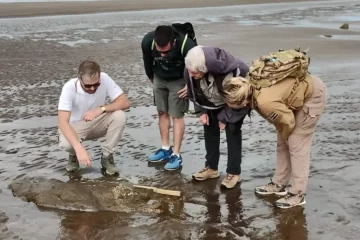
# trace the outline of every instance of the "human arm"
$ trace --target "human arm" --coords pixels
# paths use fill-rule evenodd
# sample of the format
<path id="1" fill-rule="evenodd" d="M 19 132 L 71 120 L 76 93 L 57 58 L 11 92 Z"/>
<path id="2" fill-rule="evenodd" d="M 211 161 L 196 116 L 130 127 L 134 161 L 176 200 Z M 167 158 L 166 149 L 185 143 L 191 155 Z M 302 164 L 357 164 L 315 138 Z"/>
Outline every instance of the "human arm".
<path id="1" fill-rule="evenodd" d="M 153 82 L 154 76 L 153 67 L 153 63 L 154 59 L 153 59 L 151 47 L 152 43 L 153 35 L 155 35 L 151 32 L 147 34 L 146 34 L 143 39 L 141 43 L 141 47 L 142 51 L 144 68 L 145 68 L 145 73 L 152 83 Z"/>
<path id="2" fill-rule="evenodd" d="M 199 116 L 203 114 L 207 114 L 207 110 L 199 106 L 199 105 L 196 100 L 194 88 L 194 84 L 189 76 L 189 74 L 186 68 L 185 67 L 184 74 L 184 79 L 187 85 L 187 95 L 188 99 L 194 103 L 194 106 L 195 114 L 199 114 L 197 115 Z"/>
<path id="3" fill-rule="evenodd" d="M 106 112 L 113 112 L 119 110 L 125 110 L 130 108 L 130 102 L 126 94 L 124 93 L 121 94 L 121 95 L 117 97 L 114 101 L 104 106 L 106 110 Z"/>
<path id="4" fill-rule="evenodd" d="M 92 165 L 91 164 L 91 158 L 89 154 L 80 142 L 77 135 L 75 131 L 71 126 L 69 122 L 70 117 L 72 113 L 68 111 L 58 110 L 58 126 L 61 132 L 75 151 L 78 160 L 80 164 L 88 166 Z"/>
<path id="5" fill-rule="evenodd" d="M 130 108 L 130 102 L 127 96 L 120 87 L 109 75 L 103 72 L 101 74 L 101 81 L 106 87 L 107 94 L 109 97 L 111 101 L 111 103 L 101 106 L 97 107 L 86 112 L 83 117 L 83 120 L 87 121 L 91 121 L 95 118 L 99 116 L 103 113 L 102 107 L 104 107 L 106 112 L 113 112 L 119 110 L 125 110 L 129 108 Z"/>
<path id="6" fill-rule="evenodd" d="M 228 123 L 235 123 L 246 117 L 246 115 L 249 115 L 251 110 L 252 109 L 248 106 L 242 107 L 244 108 L 236 109 L 230 108 L 230 107 L 226 105 L 219 113 L 217 116 L 218 120 L 223 123 L 225 124 Z"/>
<path id="7" fill-rule="evenodd" d="M 103 112 L 102 108 L 106 109 L 105 110 L 105 112 L 113 112 L 119 110 L 125 110 L 129 108 L 130 108 L 130 102 L 128 99 L 126 94 L 124 93 L 123 93 L 113 101 L 110 103 L 90 110 L 85 113 L 83 117 L 83 120 L 87 121 L 91 121 L 95 118 L 101 115 Z"/>
<path id="8" fill-rule="evenodd" d="M 75 90 L 70 81 L 64 85 L 59 99 L 58 114 L 58 126 L 61 132 L 66 139 L 73 148 L 75 150 L 79 163 L 85 165 L 90 165 L 91 161 L 90 156 L 81 144 L 75 131 L 69 123 L 72 109 L 72 102 L 73 104 Z"/>
<path id="9" fill-rule="evenodd" d="M 260 106 L 258 106 L 258 111 L 260 115 L 270 123 L 274 125 L 276 129 L 286 141 L 288 139 L 295 126 L 295 117 L 293 111 L 286 106 L 285 103 L 279 102 L 268 102 Z"/>

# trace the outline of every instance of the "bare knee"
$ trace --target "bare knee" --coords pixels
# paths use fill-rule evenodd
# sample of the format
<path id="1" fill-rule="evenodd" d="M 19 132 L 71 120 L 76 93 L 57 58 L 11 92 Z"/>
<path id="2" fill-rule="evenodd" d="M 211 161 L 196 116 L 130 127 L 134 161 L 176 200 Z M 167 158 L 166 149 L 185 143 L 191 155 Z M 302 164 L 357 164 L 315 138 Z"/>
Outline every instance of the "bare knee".
<path id="1" fill-rule="evenodd" d="M 166 112 L 158 112 L 158 116 L 162 118 L 167 117 L 169 117 L 169 114 Z"/>
<path id="2" fill-rule="evenodd" d="M 172 119 L 175 124 L 177 123 L 181 124 L 184 123 L 184 118 L 183 117 L 179 118 L 175 118 L 173 117 Z"/>

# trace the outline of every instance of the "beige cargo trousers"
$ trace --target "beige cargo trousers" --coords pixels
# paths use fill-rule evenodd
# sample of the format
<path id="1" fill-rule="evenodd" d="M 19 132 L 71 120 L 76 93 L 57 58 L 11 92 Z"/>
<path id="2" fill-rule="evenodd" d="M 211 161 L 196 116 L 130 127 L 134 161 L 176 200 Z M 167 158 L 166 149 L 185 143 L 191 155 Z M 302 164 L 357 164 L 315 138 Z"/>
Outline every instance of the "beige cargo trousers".
<path id="1" fill-rule="evenodd" d="M 307 99 L 302 109 L 295 112 L 295 127 L 288 140 L 288 145 L 280 134 L 277 135 L 277 157 L 275 174 L 273 181 L 279 185 L 286 185 L 290 182 L 292 184 L 288 192 L 301 195 L 305 193 L 308 181 L 309 174 L 311 146 L 314 133 L 318 122 L 324 110 L 327 100 L 327 88 L 321 79 L 313 75 L 312 74 L 313 82 L 313 92 L 311 97 Z"/>
<path id="2" fill-rule="evenodd" d="M 120 110 L 117 111 L 103 114 L 89 122 L 81 121 L 70 123 L 77 135 L 80 142 L 88 140 L 94 140 L 105 136 L 105 141 L 102 147 L 102 152 L 105 157 L 115 152 L 118 145 L 122 137 L 125 126 L 126 120 L 126 116 L 124 111 Z M 59 147 L 73 155 L 75 155 L 75 151 L 59 129 Z"/>

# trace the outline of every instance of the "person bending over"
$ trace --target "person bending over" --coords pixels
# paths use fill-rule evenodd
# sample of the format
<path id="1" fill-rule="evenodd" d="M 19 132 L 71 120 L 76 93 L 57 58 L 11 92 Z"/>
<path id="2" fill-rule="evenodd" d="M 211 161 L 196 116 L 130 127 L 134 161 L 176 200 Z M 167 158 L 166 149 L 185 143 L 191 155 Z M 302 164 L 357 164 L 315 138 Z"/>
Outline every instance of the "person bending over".
<path id="1" fill-rule="evenodd" d="M 235 58 L 230 54 L 224 50 L 216 47 L 210 47 L 196 46 L 189 51 L 185 59 L 186 70 L 184 74 L 187 81 L 188 89 L 188 97 L 194 103 L 195 111 L 199 113 L 201 123 L 204 127 L 204 133 L 206 156 L 205 167 L 192 176 L 195 180 L 202 181 L 208 179 L 219 177 L 218 167 L 220 155 L 220 130 L 225 130 L 228 149 L 227 175 L 222 182 L 221 186 L 227 188 L 233 188 L 241 179 L 240 175 L 241 171 L 242 151 L 242 126 L 244 119 L 250 112 L 250 108 L 246 107 L 239 110 L 233 109 L 226 105 L 223 93 L 223 84 L 225 80 L 238 76 L 244 76 L 248 73 L 248 68 L 245 63 L 240 60 Z"/>
<path id="2" fill-rule="evenodd" d="M 277 151 L 275 175 L 267 185 L 256 187 L 255 192 L 261 195 L 271 195 L 284 196 L 275 203 L 279 208 L 288 208 L 305 204 L 305 193 L 308 181 L 310 160 L 310 153 L 313 136 L 318 122 L 323 113 L 327 99 L 327 88 L 321 79 L 307 71 L 310 60 L 306 53 L 291 49 L 286 51 L 283 50 L 265 55 L 254 61 L 246 78 L 238 77 L 227 80 L 224 85 L 225 100 L 229 106 L 239 109 L 250 106 L 269 122 L 275 126 L 277 131 Z M 291 179 L 292 185 L 287 187 Z"/>
<path id="3" fill-rule="evenodd" d="M 182 166 L 182 158 L 180 154 L 180 150 L 185 128 L 184 115 L 189 110 L 189 102 L 187 98 L 187 88 L 186 83 L 183 77 L 184 67 L 184 58 L 190 49 L 196 45 L 194 41 L 178 31 L 173 26 L 159 25 L 155 30 L 148 33 L 144 37 L 141 44 L 143 56 L 143 60 L 146 74 L 152 83 L 153 87 L 155 103 L 158 112 L 160 133 L 162 145 L 156 152 L 148 157 L 149 162 L 159 162 L 166 161 L 165 170 L 176 170 Z M 173 121 L 174 131 L 174 148 L 171 147 L 169 142 L 170 128 L 170 117 Z"/>

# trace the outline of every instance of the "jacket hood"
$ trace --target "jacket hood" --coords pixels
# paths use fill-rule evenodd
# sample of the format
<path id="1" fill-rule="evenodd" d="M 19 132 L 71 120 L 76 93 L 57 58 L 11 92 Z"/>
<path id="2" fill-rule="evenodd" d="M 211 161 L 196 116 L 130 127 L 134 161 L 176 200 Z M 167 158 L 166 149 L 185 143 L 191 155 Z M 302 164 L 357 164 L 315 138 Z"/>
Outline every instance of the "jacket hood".
<path id="1" fill-rule="evenodd" d="M 227 74 L 233 71 L 238 68 L 240 69 L 240 75 L 243 75 L 245 70 L 245 74 L 247 73 L 248 69 L 248 68 L 243 62 L 238 59 L 235 58 L 230 54 L 224 50 L 216 47 L 203 47 L 204 55 L 205 53 L 206 66 L 210 74 Z"/>

